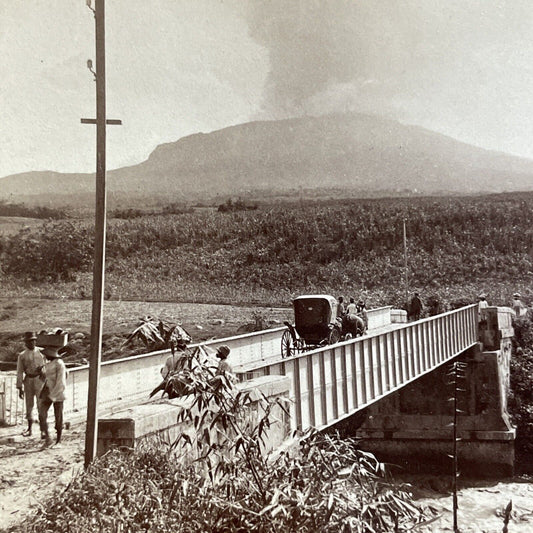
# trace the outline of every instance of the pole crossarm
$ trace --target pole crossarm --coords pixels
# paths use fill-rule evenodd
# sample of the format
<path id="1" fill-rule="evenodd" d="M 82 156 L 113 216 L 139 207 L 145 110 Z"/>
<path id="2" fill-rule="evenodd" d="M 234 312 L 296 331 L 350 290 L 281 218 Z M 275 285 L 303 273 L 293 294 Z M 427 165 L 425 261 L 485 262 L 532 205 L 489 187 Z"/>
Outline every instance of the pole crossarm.
<path id="1" fill-rule="evenodd" d="M 109 125 L 122 125 L 122 121 L 119 119 L 106 119 L 106 124 Z M 82 118 L 79 120 L 84 124 L 97 124 L 97 120 L 96 119 Z"/>

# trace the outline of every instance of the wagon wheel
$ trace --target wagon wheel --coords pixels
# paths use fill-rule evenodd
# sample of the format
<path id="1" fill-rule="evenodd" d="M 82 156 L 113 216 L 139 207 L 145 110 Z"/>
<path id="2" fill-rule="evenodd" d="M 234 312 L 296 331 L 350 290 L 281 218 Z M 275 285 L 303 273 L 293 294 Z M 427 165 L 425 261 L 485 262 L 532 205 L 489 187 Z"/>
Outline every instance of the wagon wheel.
<path id="1" fill-rule="evenodd" d="M 328 338 L 328 344 L 335 344 L 339 342 L 341 338 L 341 336 L 340 332 L 337 328 L 333 328 L 329 333 Z"/>
<path id="2" fill-rule="evenodd" d="M 282 336 L 281 341 L 281 352 L 282 358 L 290 357 L 296 353 L 297 349 L 294 342 L 291 332 L 289 330 L 285 330 Z"/>

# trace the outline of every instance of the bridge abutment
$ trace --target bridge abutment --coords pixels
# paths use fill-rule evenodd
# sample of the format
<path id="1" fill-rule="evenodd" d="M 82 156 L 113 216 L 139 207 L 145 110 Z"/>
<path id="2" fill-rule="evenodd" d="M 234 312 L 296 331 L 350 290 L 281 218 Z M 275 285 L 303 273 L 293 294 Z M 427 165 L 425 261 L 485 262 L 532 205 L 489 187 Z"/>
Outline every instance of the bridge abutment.
<path id="1" fill-rule="evenodd" d="M 98 432 L 97 455 L 102 455 L 113 448 L 136 449 L 140 444 L 153 443 L 157 444 L 162 440 L 168 443 L 174 442 L 182 433 L 186 433 L 193 443 L 202 436 L 197 434 L 189 422 L 180 422 L 177 415 L 185 408 L 190 408 L 193 401 L 193 397 L 182 397 L 171 400 L 163 399 L 156 402 L 150 402 L 133 406 L 127 409 L 117 411 L 98 420 Z M 236 392 L 249 394 L 251 402 L 246 409 L 246 415 L 251 422 L 255 423 L 264 413 L 263 398 L 273 403 L 279 398 L 288 399 L 289 391 L 288 377 L 280 376 L 264 376 L 250 381 L 236 385 Z M 263 451 L 268 452 L 280 446 L 290 433 L 290 423 L 288 415 L 279 405 L 275 405 L 271 414 L 271 422 L 263 435 L 262 446 Z M 212 442 L 217 442 L 219 429 L 214 425 L 210 430 Z M 191 453 L 189 449 L 176 448 L 174 452 L 192 458 Z"/>
<path id="2" fill-rule="evenodd" d="M 512 475 L 514 468 L 514 447 L 515 431 L 510 422 L 507 410 L 512 330 L 510 309 L 493 307 L 484 311 L 481 317 L 479 343 L 459 355 L 457 359 L 465 363 L 464 378 L 459 378 L 458 383 L 457 408 L 458 459 L 461 471 L 478 476 L 489 477 Z M 362 439 L 362 447 L 374 453 L 383 460 L 411 470 L 431 465 L 437 470 L 450 472 L 452 467 L 454 404 L 451 400 L 455 390 L 450 381 L 450 364 L 448 363 L 421 377 L 403 388 L 370 406 L 366 411 L 366 420 L 356 430 L 357 418 L 345 420 L 343 430 Z"/>

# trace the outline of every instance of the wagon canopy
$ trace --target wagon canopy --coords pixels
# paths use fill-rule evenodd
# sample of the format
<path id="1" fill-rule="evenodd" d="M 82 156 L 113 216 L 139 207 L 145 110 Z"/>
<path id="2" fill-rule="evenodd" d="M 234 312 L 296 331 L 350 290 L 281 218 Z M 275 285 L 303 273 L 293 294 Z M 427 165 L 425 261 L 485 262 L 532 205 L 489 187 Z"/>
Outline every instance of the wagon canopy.
<path id="1" fill-rule="evenodd" d="M 299 336 L 303 338 L 307 343 L 314 344 L 318 344 L 326 338 L 327 338 L 330 330 L 330 324 L 334 322 L 337 314 L 337 301 L 333 296 L 320 294 L 318 295 L 305 295 L 294 298 L 293 303 L 295 318 L 295 328 Z"/>

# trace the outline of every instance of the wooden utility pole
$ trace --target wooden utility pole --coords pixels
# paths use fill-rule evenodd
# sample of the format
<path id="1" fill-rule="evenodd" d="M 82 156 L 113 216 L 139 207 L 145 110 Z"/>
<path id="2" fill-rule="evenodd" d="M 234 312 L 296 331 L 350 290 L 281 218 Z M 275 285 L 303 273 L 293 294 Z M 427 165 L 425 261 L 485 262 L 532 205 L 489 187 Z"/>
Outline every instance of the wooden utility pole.
<path id="1" fill-rule="evenodd" d="M 405 279 L 405 299 L 407 305 L 409 300 L 408 275 L 408 267 L 407 244 L 406 231 L 406 227 L 405 218 L 403 221 L 403 231 L 404 253 L 404 257 Z"/>
<path id="2" fill-rule="evenodd" d="M 96 195 L 93 282 L 91 335 L 89 373 L 88 403 L 85 448 L 85 469 L 90 464 L 96 455 L 97 429 L 98 387 L 100 371 L 102 335 L 102 322 L 104 294 L 106 226 L 106 123 L 121 124 L 121 121 L 106 121 L 105 43 L 105 0 L 95 0 L 95 9 L 91 9 L 91 1 L 87 0 L 87 5 L 93 12 L 95 17 L 96 61 L 96 119 L 81 119 L 82 123 L 96 124 Z"/>

